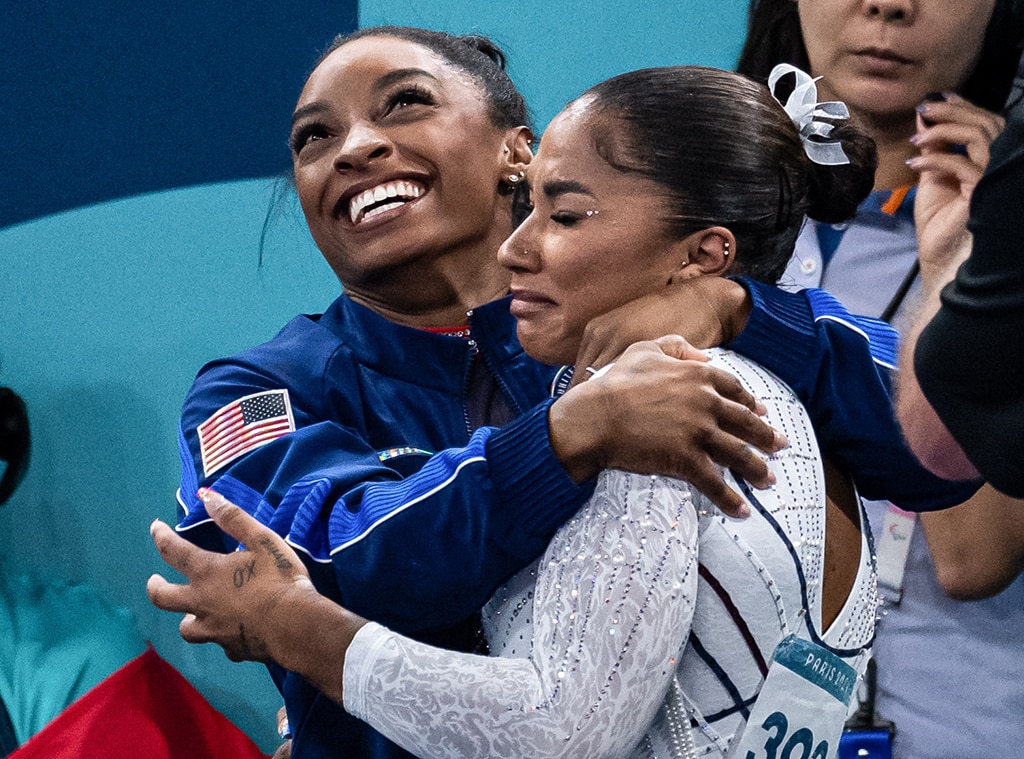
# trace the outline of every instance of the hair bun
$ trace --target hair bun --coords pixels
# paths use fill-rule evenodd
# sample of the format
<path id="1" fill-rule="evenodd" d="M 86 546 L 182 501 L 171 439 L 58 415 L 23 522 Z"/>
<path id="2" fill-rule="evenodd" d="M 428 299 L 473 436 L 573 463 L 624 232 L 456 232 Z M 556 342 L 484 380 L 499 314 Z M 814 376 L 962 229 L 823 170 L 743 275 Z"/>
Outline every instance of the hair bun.
<path id="1" fill-rule="evenodd" d="M 486 37 L 478 35 L 459 35 L 458 38 L 461 42 L 477 50 L 489 58 L 502 70 L 506 70 L 507 66 L 507 61 L 505 53 L 491 40 Z"/>
<path id="2" fill-rule="evenodd" d="M 820 165 L 808 160 L 807 215 L 814 220 L 827 223 L 838 223 L 854 217 L 858 207 L 872 190 L 877 166 L 877 151 L 874 141 L 854 125 L 844 123 L 833 128 L 829 138 L 839 140 L 850 162 L 845 165 Z"/>

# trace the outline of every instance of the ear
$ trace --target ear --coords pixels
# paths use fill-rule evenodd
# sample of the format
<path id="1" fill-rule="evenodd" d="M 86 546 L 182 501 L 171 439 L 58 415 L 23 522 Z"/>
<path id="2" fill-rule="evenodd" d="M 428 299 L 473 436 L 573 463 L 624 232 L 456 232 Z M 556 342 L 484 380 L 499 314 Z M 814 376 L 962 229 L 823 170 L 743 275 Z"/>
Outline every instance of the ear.
<path id="1" fill-rule="evenodd" d="M 532 147 L 533 143 L 533 133 L 527 126 L 520 126 L 507 131 L 502 142 L 502 153 L 500 162 L 501 184 L 510 189 L 524 178 L 526 168 L 533 159 Z"/>
<path id="2" fill-rule="evenodd" d="M 677 282 L 694 277 L 707 275 L 716 276 L 724 276 L 734 266 L 736 241 L 731 231 L 725 227 L 715 226 L 693 233 L 682 240 L 681 245 L 687 255 L 671 278 L 670 282 Z"/>

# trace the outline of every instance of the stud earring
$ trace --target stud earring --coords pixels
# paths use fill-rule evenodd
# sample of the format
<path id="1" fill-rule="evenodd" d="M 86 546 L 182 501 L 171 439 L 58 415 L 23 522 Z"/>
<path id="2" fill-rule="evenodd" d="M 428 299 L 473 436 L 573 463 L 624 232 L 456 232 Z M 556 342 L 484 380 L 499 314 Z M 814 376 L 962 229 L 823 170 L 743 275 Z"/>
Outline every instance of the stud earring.
<path id="1" fill-rule="evenodd" d="M 724 257 L 728 257 L 728 256 L 730 252 L 730 242 L 728 241 L 724 241 Z"/>

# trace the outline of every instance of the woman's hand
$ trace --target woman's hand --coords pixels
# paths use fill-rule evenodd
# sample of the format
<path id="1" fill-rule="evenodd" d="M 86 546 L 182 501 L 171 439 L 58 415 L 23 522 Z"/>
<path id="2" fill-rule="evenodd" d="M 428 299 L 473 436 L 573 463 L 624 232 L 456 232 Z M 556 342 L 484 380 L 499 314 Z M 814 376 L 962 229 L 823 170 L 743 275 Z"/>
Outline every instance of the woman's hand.
<path id="1" fill-rule="evenodd" d="M 210 552 L 190 544 L 157 519 L 150 528 L 153 540 L 165 561 L 187 577 L 188 585 L 171 584 L 160 575 L 152 575 L 146 584 L 150 601 L 163 610 L 185 613 L 180 626 L 182 638 L 191 643 L 214 642 L 221 646 L 231 660 L 273 661 L 302 676 L 325 695 L 343 705 L 344 660 L 353 637 L 368 622 L 321 595 L 313 585 L 300 558 L 281 537 L 217 493 L 205 490 L 199 492 L 209 515 L 221 529 L 244 545 L 246 550 L 227 554 Z"/>
<path id="2" fill-rule="evenodd" d="M 552 442 L 558 456 L 573 477 L 581 482 L 607 467 L 642 473 L 656 473 L 688 479 L 729 515 L 746 516 L 746 503 L 724 482 L 721 467 L 729 468 L 756 487 L 767 487 L 771 481 L 766 463 L 751 446 L 770 454 L 787 445 L 785 439 L 760 418 L 764 408 L 732 375 L 705 365 L 705 358 L 697 348 L 714 347 L 733 340 L 745 326 L 752 305 L 744 286 L 719 276 L 705 276 L 679 282 L 599 316 L 588 324 L 576 361 L 573 388 L 587 380 L 596 370 L 618 361 L 609 378 L 601 378 L 609 408 L 595 410 L 600 417 L 577 423 L 571 404 L 587 397 L 569 394 L 552 408 Z"/>
<path id="3" fill-rule="evenodd" d="M 689 480 L 730 516 L 745 516 L 750 512 L 744 500 L 725 483 L 721 467 L 732 469 L 756 487 L 767 487 L 772 479 L 764 459 L 744 441 L 749 441 L 766 452 L 775 452 L 788 442 L 760 418 L 765 409 L 733 375 L 707 365 L 702 355 L 698 361 L 687 358 L 694 349 L 682 337 L 670 336 L 636 344 L 628 348 L 610 370 L 569 390 L 550 408 L 549 421 L 552 449 L 577 482 L 593 477 L 602 469 L 618 469 L 643 474 L 663 474 Z"/>
<path id="4" fill-rule="evenodd" d="M 907 163 L 921 174 L 915 202 L 915 221 L 917 230 L 922 278 L 926 291 L 943 286 L 969 251 L 970 237 L 966 227 L 971 195 L 989 161 L 991 144 L 1005 127 L 1005 120 L 998 115 L 975 106 L 957 95 L 948 95 L 946 101 L 922 103 L 918 120 L 918 131 L 912 139 L 922 153 Z"/>
<path id="5" fill-rule="evenodd" d="M 152 575 L 147 582 L 147 593 L 152 603 L 163 610 L 184 613 L 180 628 L 182 638 L 191 643 L 214 642 L 221 646 L 231 660 L 280 661 L 277 641 L 285 639 L 290 617 L 296 613 L 302 599 L 318 595 L 300 559 L 281 537 L 217 493 L 204 490 L 201 496 L 211 517 L 220 528 L 243 544 L 247 550 L 226 554 L 210 552 L 192 545 L 159 520 L 151 524 L 151 535 L 163 559 L 187 578 L 188 584 L 172 584 L 159 575 Z"/>
<path id="6" fill-rule="evenodd" d="M 588 323 L 576 359 L 577 371 L 574 375 L 574 385 L 586 379 L 585 367 L 598 369 L 617 360 L 630 345 L 642 341 L 655 340 L 666 335 L 680 335 L 692 346 L 699 349 L 719 346 L 734 339 L 744 327 L 751 308 L 749 296 L 745 288 L 736 282 L 717 276 L 703 276 L 672 284 L 597 317 Z"/>

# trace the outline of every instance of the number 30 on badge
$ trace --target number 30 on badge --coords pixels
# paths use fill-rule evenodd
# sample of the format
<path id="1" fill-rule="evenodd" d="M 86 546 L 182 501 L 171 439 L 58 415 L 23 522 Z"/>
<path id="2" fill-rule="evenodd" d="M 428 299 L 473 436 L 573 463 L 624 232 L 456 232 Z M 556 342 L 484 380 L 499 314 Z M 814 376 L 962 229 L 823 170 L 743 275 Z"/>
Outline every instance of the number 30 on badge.
<path id="1" fill-rule="evenodd" d="M 776 649 L 768 674 L 737 746 L 731 755 L 745 759 L 829 759 L 835 754 L 848 712 L 857 678 L 857 671 L 845 661 L 826 648 L 790 634 Z"/>

